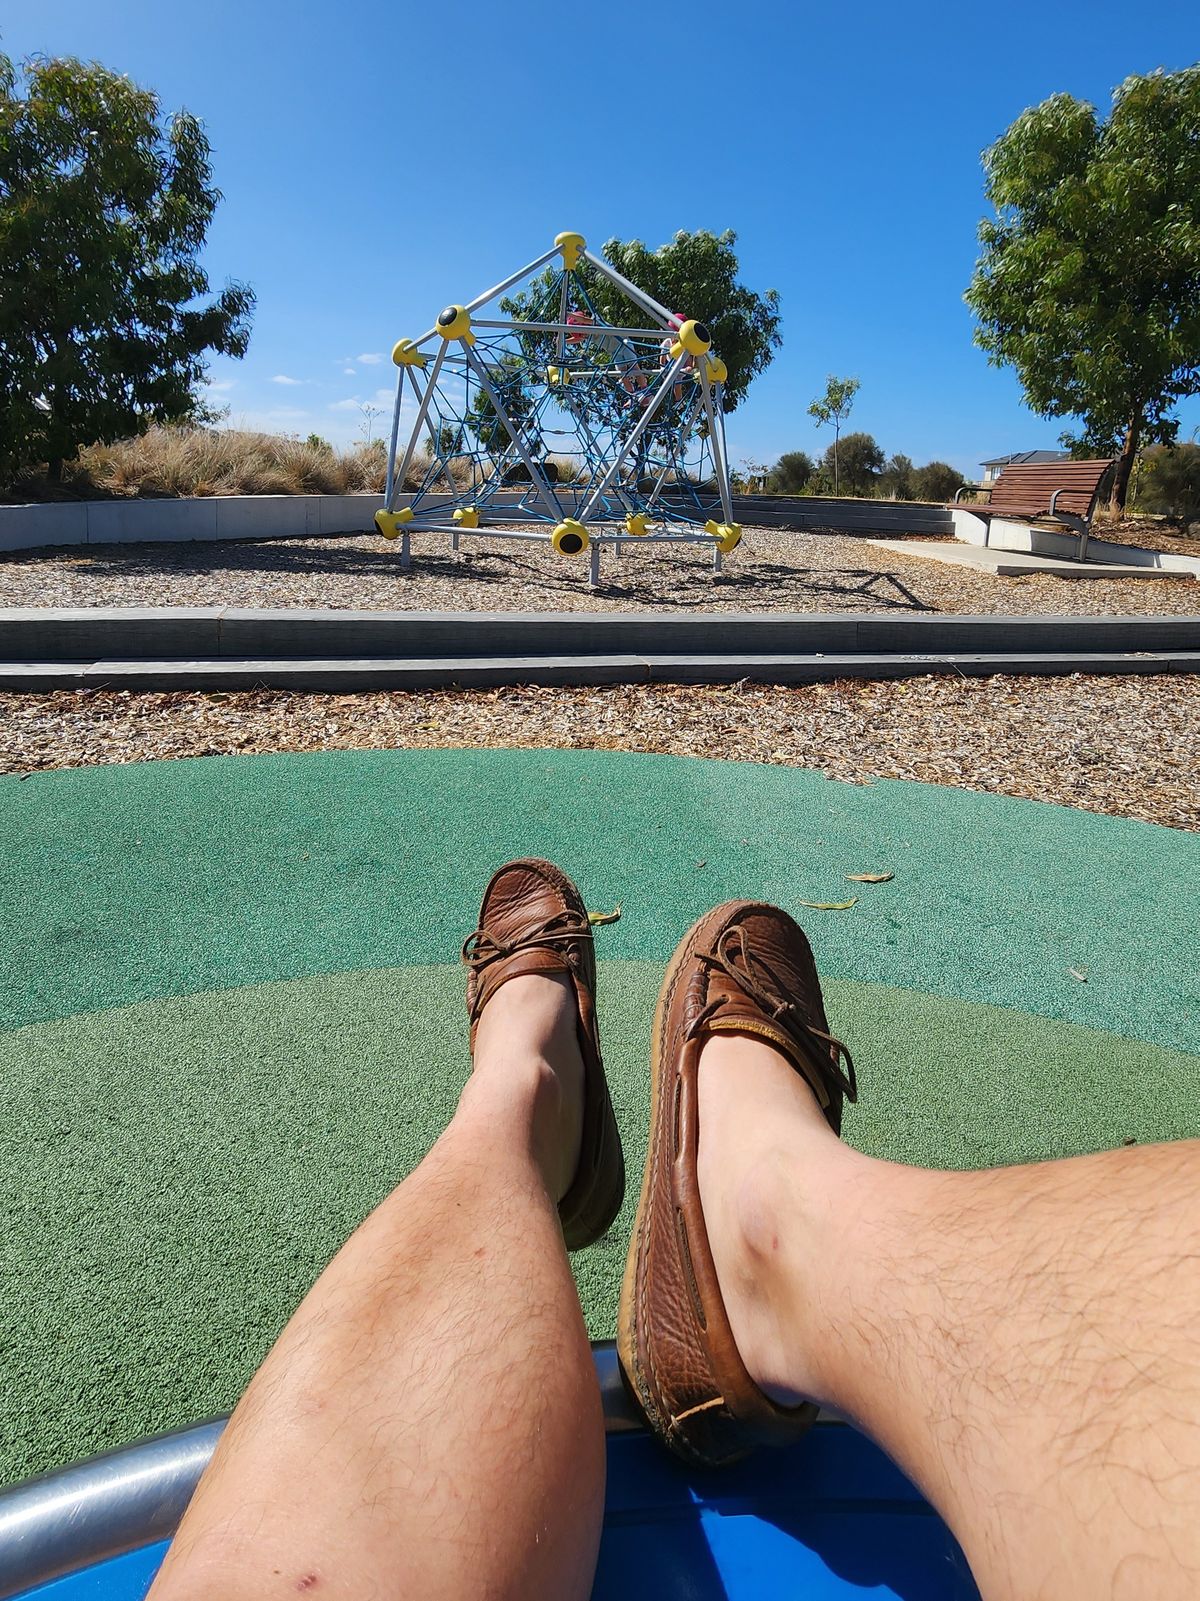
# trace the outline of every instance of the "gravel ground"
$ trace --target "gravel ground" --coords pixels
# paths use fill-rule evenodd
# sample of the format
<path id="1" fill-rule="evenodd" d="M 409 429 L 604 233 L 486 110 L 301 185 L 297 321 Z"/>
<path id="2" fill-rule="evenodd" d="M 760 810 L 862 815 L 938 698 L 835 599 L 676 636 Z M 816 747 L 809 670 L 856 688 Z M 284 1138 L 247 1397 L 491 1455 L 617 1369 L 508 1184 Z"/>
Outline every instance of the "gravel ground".
<path id="1" fill-rule="evenodd" d="M 706 552 L 697 547 L 629 546 L 619 560 L 610 552 L 603 553 L 600 587 L 587 587 L 586 561 L 560 559 L 546 545 L 469 539 L 463 561 L 451 561 L 443 535 L 414 536 L 414 566 L 403 573 L 397 548 L 374 536 L 247 543 L 128 544 L 9 554 L 0 559 L 0 606 L 208 605 L 481 611 L 615 611 L 683 609 L 753 611 L 937 610 L 946 612 L 1086 615 L 1200 613 L 1200 587 L 1194 579 L 1102 581 L 1038 577 L 1000 578 L 878 550 L 852 537 L 751 529 L 715 582 Z"/>
<path id="2" fill-rule="evenodd" d="M 880 777 L 918 780 L 1053 802 L 1200 831 L 1200 676 L 1078 677 L 923 678 L 897 682 L 843 682 L 794 688 L 741 685 L 706 688 L 667 686 L 331 695 L 268 691 L 221 694 L 93 691 L 0 695 L 0 771 L 27 774 L 37 769 L 182 756 L 356 748 L 541 747 L 631 750 L 753 760 L 816 768 L 837 779 L 861 784 Z"/>

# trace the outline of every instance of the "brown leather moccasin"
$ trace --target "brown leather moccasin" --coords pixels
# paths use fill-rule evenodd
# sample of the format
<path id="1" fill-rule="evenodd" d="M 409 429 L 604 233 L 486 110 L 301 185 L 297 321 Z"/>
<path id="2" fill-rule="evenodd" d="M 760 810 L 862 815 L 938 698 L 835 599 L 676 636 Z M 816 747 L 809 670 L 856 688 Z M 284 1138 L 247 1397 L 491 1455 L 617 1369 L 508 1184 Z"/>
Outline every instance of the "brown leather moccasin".
<path id="1" fill-rule="evenodd" d="M 756 1035 L 779 1051 L 812 1088 L 832 1129 L 839 1133 L 843 1098 L 856 1099 L 853 1065 L 846 1048 L 830 1036 L 813 956 L 805 934 L 786 913 L 770 905 L 733 900 L 706 914 L 686 935 L 668 966 L 654 1022 L 651 1068 L 651 1127 L 642 1189 L 622 1288 L 618 1326 L 618 1353 L 627 1382 L 654 1432 L 684 1460 L 712 1465 L 735 1461 L 759 1443 L 785 1444 L 807 1430 L 818 1410 L 810 1404 L 782 1407 L 757 1388 L 737 1350 L 716 1275 L 698 1187 L 698 1070 L 702 1044 L 715 1032 Z"/>
<path id="2" fill-rule="evenodd" d="M 609 1227 L 620 1208 L 625 1190 L 622 1148 L 602 1064 L 595 1008 L 596 968 L 592 930 L 582 898 L 572 880 L 551 862 L 526 859 L 510 862 L 495 872 L 484 893 L 478 928 L 463 945 L 463 959 L 469 969 L 467 996 L 472 1054 L 479 1019 L 489 999 L 510 979 L 530 974 L 568 974 L 573 981 L 578 1011 L 578 1038 L 584 1066 L 584 1104 L 579 1164 L 571 1186 L 558 1208 L 567 1250 L 577 1250 L 593 1242 Z"/>

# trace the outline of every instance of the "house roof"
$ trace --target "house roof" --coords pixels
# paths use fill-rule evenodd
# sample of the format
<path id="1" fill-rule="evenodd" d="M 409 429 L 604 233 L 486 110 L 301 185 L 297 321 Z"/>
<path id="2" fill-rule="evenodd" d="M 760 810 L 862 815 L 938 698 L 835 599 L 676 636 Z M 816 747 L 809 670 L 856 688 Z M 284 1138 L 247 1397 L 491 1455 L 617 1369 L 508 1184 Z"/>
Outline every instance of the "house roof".
<path id="1" fill-rule="evenodd" d="M 1026 464 L 1037 464 L 1070 459 L 1069 451 L 1035 450 L 1006 455 L 982 461 L 979 465 L 986 467 Z"/>

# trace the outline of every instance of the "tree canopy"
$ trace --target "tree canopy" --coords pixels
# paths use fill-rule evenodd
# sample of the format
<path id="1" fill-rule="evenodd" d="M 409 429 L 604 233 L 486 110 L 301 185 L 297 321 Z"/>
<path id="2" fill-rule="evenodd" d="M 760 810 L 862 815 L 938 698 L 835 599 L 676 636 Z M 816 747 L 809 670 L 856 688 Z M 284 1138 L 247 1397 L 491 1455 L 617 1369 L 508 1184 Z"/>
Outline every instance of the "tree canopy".
<path id="1" fill-rule="evenodd" d="M 830 373 L 824 395 L 813 400 L 808 407 L 808 412 L 818 426 L 833 425 L 835 437 L 832 449 L 832 479 L 835 494 L 840 493 L 838 445 L 841 425 L 848 417 L 860 385 L 856 377 L 839 378 Z"/>
<path id="2" fill-rule="evenodd" d="M 31 61 L 20 78 L 10 59 L 0 54 L 0 366 L 0 481 L 32 463 L 47 462 L 53 477 L 80 446 L 137 434 L 152 423 L 203 419 L 202 385 L 207 351 L 241 357 L 247 348 L 254 295 L 246 285 L 230 282 L 214 299 L 198 257 L 220 195 L 211 182 L 210 147 L 198 120 L 185 112 L 163 120 L 156 96 L 101 66 L 68 59 Z"/>
<path id="3" fill-rule="evenodd" d="M 836 456 L 840 466 L 840 481 L 835 476 L 835 444 L 830 444 L 817 464 L 804 451 L 785 452 L 771 468 L 750 465 L 750 480 L 743 481 L 749 493 L 759 488 L 780 494 L 826 495 L 840 492 L 860 497 L 888 497 L 900 500 L 942 502 L 950 500 L 965 481 L 962 473 L 945 462 L 934 460 L 918 468 L 908 456 L 897 452 L 888 458 L 871 434 L 855 431 L 842 437 L 836 448 Z"/>
<path id="4" fill-rule="evenodd" d="M 834 483 L 835 493 L 858 497 L 869 497 L 876 492 L 886 459 L 884 452 L 870 433 L 855 431 L 847 434 L 827 448 L 822 459 L 821 474 L 826 484 Z"/>
<path id="5" fill-rule="evenodd" d="M 983 249 L 965 299 L 980 321 L 975 338 L 994 364 L 1015 366 L 1031 409 L 1042 415 L 1082 418 L 1083 433 L 1063 441 L 1086 452 L 1118 452 L 1112 506 L 1121 510 L 1139 443 L 1171 443 L 1177 431 L 1176 404 L 1200 389 L 1200 67 L 1129 78 L 1116 90 L 1107 122 L 1088 104 L 1062 93 L 1023 113 L 984 157 L 987 195 L 997 213 L 979 227 Z"/>

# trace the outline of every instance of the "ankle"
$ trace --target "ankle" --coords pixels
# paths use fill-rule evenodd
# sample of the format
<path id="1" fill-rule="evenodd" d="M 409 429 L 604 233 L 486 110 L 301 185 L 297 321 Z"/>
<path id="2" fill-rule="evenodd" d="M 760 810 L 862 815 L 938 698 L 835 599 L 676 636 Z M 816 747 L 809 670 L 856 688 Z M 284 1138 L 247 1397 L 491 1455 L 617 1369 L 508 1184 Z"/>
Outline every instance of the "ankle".
<path id="1" fill-rule="evenodd" d="M 700 1135 L 698 1177 L 718 1280 L 740 1356 L 752 1378 L 772 1398 L 784 1404 L 830 1397 L 822 1356 L 829 1335 L 822 1335 L 814 1308 L 827 1300 L 828 1263 L 851 1248 L 854 1235 L 845 1233 L 860 1167 L 869 1161 L 844 1146 L 828 1126 L 812 1093 L 784 1059 L 763 1043 L 742 1035 L 706 1043 L 700 1071 Z"/>
<path id="2" fill-rule="evenodd" d="M 566 975 L 526 975 L 504 984 L 485 1008 L 477 1028 L 473 1074 L 464 1093 L 463 1105 L 480 1114 L 485 1131 L 492 1119 L 514 1119 L 548 1194 L 556 1203 L 566 1193 L 577 1169 L 582 1125 L 583 1067 L 578 1038 L 578 1015 L 573 987 Z"/>

